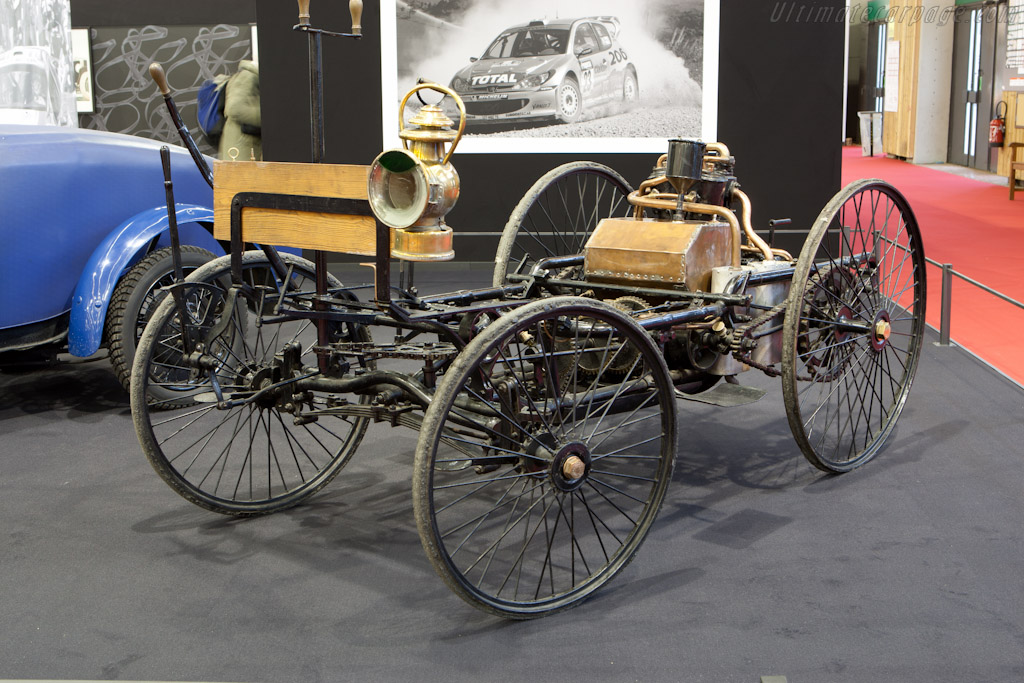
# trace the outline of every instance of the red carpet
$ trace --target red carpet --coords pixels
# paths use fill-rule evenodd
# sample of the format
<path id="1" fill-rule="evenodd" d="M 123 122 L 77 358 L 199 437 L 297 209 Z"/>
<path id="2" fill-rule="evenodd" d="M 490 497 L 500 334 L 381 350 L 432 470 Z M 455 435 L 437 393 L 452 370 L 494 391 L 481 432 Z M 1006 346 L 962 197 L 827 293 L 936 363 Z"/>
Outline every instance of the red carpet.
<path id="1" fill-rule="evenodd" d="M 843 153 L 842 184 L 862 178 L 880 178 L 890 183 L 906 196 L 920 224 L 926 256 L 934 261 L 952 264 L 953 269 L 1024 304 L 1024 268 L 1019 250 L 1024 243 L 1024 193 L 1019 193 L 1015 202 L 1008 201 L 1008 188 L 884 157 L 863 157 L 859 147 L 845 147 Z M 1024 311 L 954 276 L 952 292 L 951 339 L 972 352 L 1019 383 L 1024 383 Z M 928 265 L 927 322 L 937 330 L 940 324 L 941 286 L 941 269 Z"/>

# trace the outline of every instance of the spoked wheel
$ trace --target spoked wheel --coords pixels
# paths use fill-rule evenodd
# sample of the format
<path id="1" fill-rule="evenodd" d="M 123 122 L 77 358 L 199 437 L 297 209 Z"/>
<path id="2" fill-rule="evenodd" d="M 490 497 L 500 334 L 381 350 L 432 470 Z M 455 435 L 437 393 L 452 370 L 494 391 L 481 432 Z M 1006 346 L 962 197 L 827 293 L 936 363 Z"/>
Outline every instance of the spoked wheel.
<path id="1" fill-rule="evenodd" d="M 862 180 L 848 186 L 833 198 L 818 217 L 807 238 L 795 270 L 784 322 L 782 380 L 790 427 L 804 455 L 815 466 L 828 472 L 843 472 L 858 467 L 876 455 L 901 414 L 917 367 L 925 322 L 925 258 L 917 222 L 904 197 L 891 186 L 879 180 Z"/>
<path id="2" fill-rule="evenodd" d="M 663 500 L 672 471 L 675 442 L 676 405 L 671 380 L 660 352 L 645 332 L 623 312 L 591 299 L 557 297 L 527 304 L 490 325 L 465 348 L 444 377 L 426 414 L 417 447 L 413 483 L 413 502 L 421 540 L 432 565 L 455 593 L 477 608 L 509 618 L 529 619 L 573 606 L 607 582 L 629 562 L 646 535 Z"/>
<path id="3" fill-rule="evenodd" d="M 631 208 L 626 198 L 632 189 L 623 177 L 611 168 L 592 162 L 573 162 L 555 168 L 540 178 L 520 200 L 507 222 L 497 249 L 493 283 L 496 287 L 506 284 L 506 276 L 519 270 L 524 272 L 539 259 L 552 256 L 567 256 L 581 253 L 584 245 L 601 220 L 608 217 L 627 215 Z M 565 273 L 565 277 L 578 279 L 581 274 Z"/>
<path id="4" fill-rule="evenodd" d="M 264 514 L 291 507 L 323 487 L 342 469 L 357 447 L 365 431 L 368 419 L 316 414 L 341 397 L 303 391 L 286 383 L 316 366 L 316 325 L 311 321 L 287 316 L 289 310 L 307 310 L 310 304 L 295 297 L 315 291 L 314 264 L 289 254 L 279 254 L 291 271 L 290 286 L 285 288 L 261 251 L 243 254 L 243 277 L 253 290 L 253 297 L 234 296 L 230 286 L 230 257 L 222 257 L 193 272 L 183 293 L 188 320 L 183 322 L 172 297 L 167 297 L 148 324 L 139 344 L 131 382 L 131 406 L 137 434 L 149 462 L 174 491 L 193 503 L 213 511 L 240 516 Z M 368 331 L 362 325 L 332 325 L 330 342 L 369 341 Z M 202 363 L 186 363 L 183 356 L 183 332 L 201 345 Z M 171 397 L 155 403 L 145 400 L 154 384 Z M 329 277 L 329 287 L 341 287 L 336 279 Z"/>

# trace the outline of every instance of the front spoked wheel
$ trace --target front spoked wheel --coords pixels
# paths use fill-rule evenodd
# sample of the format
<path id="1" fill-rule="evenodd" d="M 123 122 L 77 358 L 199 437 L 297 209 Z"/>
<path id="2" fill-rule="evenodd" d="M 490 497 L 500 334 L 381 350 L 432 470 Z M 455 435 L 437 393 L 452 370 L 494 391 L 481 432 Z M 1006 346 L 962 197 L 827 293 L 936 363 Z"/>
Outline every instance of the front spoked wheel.
<path id="1" fill-rule="evenodd" d="M 471 342 L 446 373 L 426 414 L 417 447 L 413 484 L 413 499 L 418 528 L 427 556 L 450 588 L 474 607 L 509 618 L 532 618 L 568 608 L 594 593 L 628 563 L 647 534 L 663 500 L 671 476 L 675 446 L 676 402 L 666 364 L 649 335 L 624 313 L 605 304 L 583 298 L 557 297 L 531 303 L 499 319 Z"/>
<path id="2" fill-rule="evenodd" d="M 828 203 L 811 229 L 796 266 L 784 323 L 782 377 L 785 403 L 792 432 L 804 455 L 815 466 L 827 472 L 844 472 L 860 466 L 876 455 L 893 429 L 903 409 L 917 368 L 925 323 L 925 259 L 917 222 L 904 197 L 890 185 L 878 180 L 862 180 L 847 186 Z"/>
<path id="3" fill-rule="evenodd" d="M 220 513 L 242 516 L 263 514 L 291 507 L 322 488 L 341 471 L 361 441 L 369 419 L 320 413 L 346 399 L 299 388 L 295 383 L 318 366 L 313 350 L 318 338 L 313 321 L 288 315 L 291 310 L 300 313 L 310 310 L 308 296 L 316 290 L 314 264 L 289 254 L 280 254 L 290 271 L 288 286 L 276 275 L 262 251 L 243 254 L 243 278 L 250 294 L 244 296 L 231 286 L 230 257 L 219 258 L 191 274 L 183 291 L 185 321 L 172 297 L 166 297 L 142 334 L 134 365 L 131 386 L 132 413 L 139 441 L 152 466 L 177 494 L 202 507 Z M 371 341 L 364 326 L 338 323 L 331 328 L 331 342 Z M 188 334 L 202 358 L 190 362 L 184 358 L 182 338 Z M 153 384 L 169 397 L 153 403 Z M 331 276 L 329 287 L 342 286 Z"/>

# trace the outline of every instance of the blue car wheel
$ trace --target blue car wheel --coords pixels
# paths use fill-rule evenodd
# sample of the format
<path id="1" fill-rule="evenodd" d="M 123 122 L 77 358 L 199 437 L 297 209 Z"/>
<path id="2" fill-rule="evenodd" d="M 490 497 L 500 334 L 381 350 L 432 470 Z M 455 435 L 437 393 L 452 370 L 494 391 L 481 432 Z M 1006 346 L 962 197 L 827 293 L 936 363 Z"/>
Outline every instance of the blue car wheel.
<path id="1" fill-rule="evenodd" d="M 164 289 L 172 284 L 174 280 L 172 248 L 168 247 L 154 251 L 129 270 L 114 289 L 108 310 L 104 331 L 112 368 L 125 390 L 129 390 L 132 367 L 138 342 L 147 323 L 167 293 Z M 183 245 L 181 251 L 183 270 L 186 276 L 215 257 L 213 253 L 195 246 Z M 151 388 L 151 401 L 158 402 L 169 397 L 158 385 Z"/>

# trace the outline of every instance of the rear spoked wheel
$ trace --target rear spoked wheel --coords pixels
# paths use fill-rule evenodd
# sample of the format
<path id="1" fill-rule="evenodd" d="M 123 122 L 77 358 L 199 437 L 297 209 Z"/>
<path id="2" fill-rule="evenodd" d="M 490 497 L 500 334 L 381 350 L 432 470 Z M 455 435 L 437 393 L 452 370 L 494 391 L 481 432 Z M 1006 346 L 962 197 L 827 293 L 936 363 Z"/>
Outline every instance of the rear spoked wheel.
<path id="1" fill-rule="evenodd" d="M 599 222 L 604 218 L 625 216 L 631 209 L 626 197 L 633 190 L 622 176 L 607 166 L 593 162 L 584 161 L 568 163 L 553 169 L 540 178 L 520 200 L 505 226 L 497 249 L 493 285 L 497 287 L 506 284 L 508 275 L 518 270 L 525 272 L 539 259 L 554 256 L 567 256 L 580 253 Z M 583 273 L 561 273 L 563 277 L 578 279 Z"/>
<path id="2" fill-rule="evenodd" d="M 131 384 L 132 412 L 138 438 L 152 466 L 172 489 L 196 505 L 221 513 L 242 516 L 259 515 L 291 507 L 322 488 L 342 469 L 358 446 L 369 419 L 317 413 L 345 398 L 300 389 L 293 382 L 316 367 L 316 325 L 310 320 L 288 316 L 289 311 L 309 310 L 308 294 L 315 291 L 315 271 L 312 263 L 289 254 L 280 254 L 291 273 L 287 289 L 261 251 L 243 254 L 243 280 L 249 285 L 251 296 L 238 295 L 230 286 L 230 256 L 215 260 L 190 274 L 183 295 L 187 317 L 184 321 L 172 297 L 165 298 L 140 338 Z M 371 341 L 364 326 L 338 323 L 331 328 L 331 342 Z M 183 351 L 183 333 L 202 346 L 202 364 L 185 362 Z M 169 398 L 153 403 L 151 385 L 157 385 Z M 342 286 L 331 276 L 329 287 Z"/>
<path id="3" fill-rule="evenodd" d="M 509 618 L 532 618 L 571 607 L 604 585 L 628 563 L 645 537 L 664 498 L 673 467 L 676 405 L 672 384 L 662 356 L 646 332 L 626 314 L 603 303 L 575 297 L 558 297 L 530 303 L 491 324 L 465 348 L 445 375 L 426 414 L 417 447 L 413 483 L 413 499 L 418 528 L 428 558 L 450 588 L 474 607 Z"/>
<path id="4" fill-rule="evenodd" d="M 925 259 L 917 222 L 904 197 L 890 185 L 878 180 L 862 180 L 847 186 L 827 204 L 812 227 L 796 266 L 784 323 L 782 376 L 785 403 L 792 432 L 804 455 L 815 466 L 827 472 L 845 472 L 864 464 L 878 453 L 902 413 L 918 363 L 925 324 Z"/>

